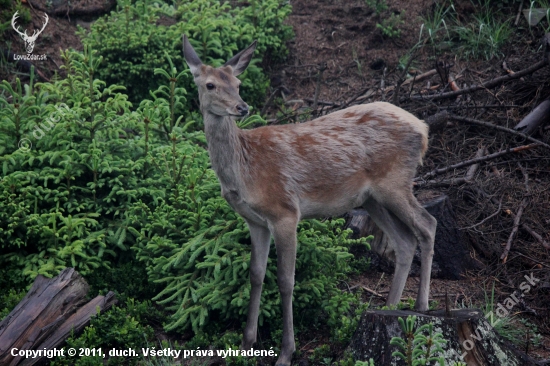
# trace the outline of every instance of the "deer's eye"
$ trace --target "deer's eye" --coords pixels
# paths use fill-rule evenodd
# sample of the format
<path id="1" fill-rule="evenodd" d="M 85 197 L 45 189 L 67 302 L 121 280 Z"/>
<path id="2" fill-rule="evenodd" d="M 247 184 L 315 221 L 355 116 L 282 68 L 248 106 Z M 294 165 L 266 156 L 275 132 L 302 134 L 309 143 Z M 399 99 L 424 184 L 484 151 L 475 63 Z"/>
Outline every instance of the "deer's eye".
<path id="1" fill-rule="evenodd" d="M 215 87 L 215 85 L 211 83 L 207 83 L 206 86 L 208 90 L 213 90 Z"/>

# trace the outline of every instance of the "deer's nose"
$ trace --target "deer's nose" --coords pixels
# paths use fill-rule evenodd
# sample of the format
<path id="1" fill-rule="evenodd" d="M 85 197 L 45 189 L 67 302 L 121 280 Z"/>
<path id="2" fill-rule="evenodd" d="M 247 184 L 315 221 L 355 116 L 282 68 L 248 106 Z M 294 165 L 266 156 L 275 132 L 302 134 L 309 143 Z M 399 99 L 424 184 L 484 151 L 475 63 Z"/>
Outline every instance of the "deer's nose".
<path id="1" fill-rule="evenodd" d="M 247 115 L 249 112 L 249 108 L 247 104 L 243 103 L 242 104 L 238 104 L 236 107 L 236 110 L 243 116 Z"/>

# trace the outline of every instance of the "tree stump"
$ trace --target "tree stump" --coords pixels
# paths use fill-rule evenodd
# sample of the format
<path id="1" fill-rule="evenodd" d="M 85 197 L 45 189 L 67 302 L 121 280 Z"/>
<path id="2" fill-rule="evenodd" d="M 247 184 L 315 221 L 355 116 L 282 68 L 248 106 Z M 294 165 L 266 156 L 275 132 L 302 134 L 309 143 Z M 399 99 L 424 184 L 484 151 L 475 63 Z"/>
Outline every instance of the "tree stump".
<path id="1" fill-rule="evenodd" d="M 103 312 L 117 302 L 113 292 L 109 292 L 106 296 L 99 296 L 86 303 L 86 297 L 89 287 L 83 278 L 72 268 L 66 268 L 57 277 L 50 279 L 40 276 L 36 278 L 31 288 L 24 298 L 0 324 L 0 365 L 33 365 L 42 362 L 46 357 L 27 358 L 12 355 L 12 349 L 25 350 L 50 350 L 61 344 L 74 331 L 76 333 L 88 324 L 91 317 L 97 313 L 97 307 Z"/>
<path id="2" fill-rule="evenodd" d="M 437 227 L 434 248 L 434 255 L 432 269 L 433 278 L 454 279 L 462 279 L 467 270 L 478 268 L 478 264 L 471 258 L 466 242 L 457 226 L 454 212 L 447 196 L 442 195 L 423 204 L 424 208 L 437 220 Z M 356 209 L 349 213 L 349 218 L 346 226 L 353 231 L 352 238 L 358 238 L 373 235 L 374 239 L 370 243 L 372 251 L 376 253 L 384 259 L 370 257 L 372 263 L 384 272 L 393 272 L 393 263 L 395 263 L 395 253 L 384 234 L 370 218 L 367 211 L 363 209 Z M 420 250 L 417 248 L 410 274 L 416 277 L 420 272 Z"/>
<path id="3" fill-rule="evenodd" d="M 445 311 L 430 312 L 425 314 L 402 310 L 386 311 L 381 310 L 365 311 L 362 315 L 356 331 L 348 348 L 355 360 L 368 361 L 371 357 L 376 365 L 407 365 L 403 361 L 392 356 L 392 352 L 398 350 L 396 346 L 389 345 L 392 337 L 400 337 L 406 339 L 398 322 L 399 316 L 405 320 L 407 316 L 413 315 L 417 316 L 415 327 L 417 330 L 422 324 L 433 323 L 435 332 L 442 333 L 446 342 L 443 347 L 445 364 L 452 365 L 456 362 L 462 362 L 469 366 L 538 365 L 538 363 L 516 349 L 506 341 L 502 340 L 494 330 L 489 322 L 492 319 L 486 319 L 480 310 L 469 309 L 451 310 L 449 316 L 445 316 Z"/>

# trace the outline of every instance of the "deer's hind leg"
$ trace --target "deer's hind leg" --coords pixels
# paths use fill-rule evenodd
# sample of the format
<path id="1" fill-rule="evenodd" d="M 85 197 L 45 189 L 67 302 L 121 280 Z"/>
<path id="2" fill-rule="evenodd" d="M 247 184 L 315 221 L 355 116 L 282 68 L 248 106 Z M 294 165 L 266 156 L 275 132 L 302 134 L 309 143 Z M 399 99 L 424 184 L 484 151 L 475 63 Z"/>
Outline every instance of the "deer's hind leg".
<path id="1" fill-rule="evenodd" d="M 363 205 L 375 223 L 384 233 L 388 238 L 390 244 L 394 250 L 396 259 L 395 270 L 389 294 L 386 303 L 388 305 L 394 305 L 399 303 L 413 259 L 417 245 L 417 240 L 413 233 L 395 214 L 373 198 L 369 198 Z"/>
<path id="2" fill-rule="evenodd" d="M 421 252 L 421 268 L 419 289 L 415 306 L 415 309 L 422 311 L 428 310 L 428 302 L 431 272 L 434 250 L 434 243 L 437 221 L 421 206 L 412 193 L 410 189 L 405 189 L 401 190 L 395 190 L 383 195 L 384 199 L 381 203 L 385 209 L 389 211 L 398 222 L 396 225 L 400 233 L 407 233 L 408 241 L 414 242 L 413 256 L 418 242 Z M 396 258 L 398 251 L 404 251 L 406 255 L 410 255 L 410 247 L 405 245 L 403 250 L 401 247 L 396 247 Z M 406 281 L 406 274 L 399 273 Z M 396 295 L 391 288 L 389 295 Z M 397 270 L 396 265 L 396 275 L 398 275 Z"/>

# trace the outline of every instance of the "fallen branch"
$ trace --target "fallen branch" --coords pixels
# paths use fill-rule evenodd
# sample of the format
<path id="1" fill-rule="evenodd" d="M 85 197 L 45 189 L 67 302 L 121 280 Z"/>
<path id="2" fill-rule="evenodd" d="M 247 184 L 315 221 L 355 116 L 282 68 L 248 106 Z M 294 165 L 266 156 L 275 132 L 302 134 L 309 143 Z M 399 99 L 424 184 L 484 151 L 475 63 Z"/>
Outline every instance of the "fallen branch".
<path id="1" fill-rule="evenodd" d="M 382 298 L 386 298 L 387 297 L 383 295 L 376 292 L 377 291 L 372 290 L 365 286 L 361 286 L 362 289 L 371 294 L 378 297 Z"/>
<path id="2" fill-rule="evenodd" d="M 408 79 L 403 82 L 402 86 L 408 85 L 409 84 L 413 82 L 419 82 L 436 74 L 437 72 L 436 68 L 426 72 L 415 76 Z"/>
<path id="3" fill-rule="evenodd" d="M 529 226 L 526 224 L 522 224 L 522 228 L 525 230 L 537 240 L 544 248 L 549 249 L 550 249 L 550 244 L 545 240 L 544 240 L 542 236 L 536 232 Z"/>
<path id="4" fill-rule="evenodd" d="M 352 103 L 359 99 L 361 97 L 366 93 L 368 93 L 371 89 L 371 87 L 368 87 L 362 90 L 348 101 L 337 107 L 340 109 L 343 109 L 347 107 Z"/>
<path id="5" fill-rule="evenodd" d="M 531 227 L 524 223 L 520 226 L 534 237 L 544 248 L 549 249 L 550 249 L 550 244 L 546 241 L 545 241 L 541 235 L 534 231 Z M 491 196 L 487 193 L 478 187 L 473 188 L 480 194 L 487 198 L 489 198 L 495 205 L 497 202 L 495 198 L 496 197 Z M 504 210 L 505 213 L 512 216 L 515 219 L 516 216 L 512 211 Z"/>
<path id="6" fill-rule="evenodd" d="M 550 99 L 547 99 L 542 102 L 532 111 L 518 123 L 514 129 L 523 133 L 527 135 L 531 135 L 542 125 L 550 120 Z"/>
<path id="7" fill-rule="evenodd" d="M 492 160 L 504 155 L 511 153 L 515 153 L 531 149 L 540 145 L 537 143 L 532 143 L 534 144 L 525 145 L 513 148 L 506 149 L 501 151 L 478 158 L 471 159 L 443 168 L 433 170 L 425 174 L 421 177 L 414 178 L 414 181 L 417 182 L 422 181 L 427 179 L 447 172 L 451 170 L 457 169 L 472 165 L 480 162 Z"/>
<path id="8" fill-rule="evenodd" d="M 429 186 L 433 188 L 438 187 L 447 187 L 459 185 L 466 183 L 468 183 L 464 177 L 457 177 L 459 178 L 455 178 L 446 180 L 433 180 L 417 182 L 413 182 L 414 187 L 419 188 Z"/>
<path id="9" fill-rule="evenodd" d="M 457 85 L 455 80 L 457 79 L 450 75 L 449 74 L 448 82 L 450 86 L 451 90 L 456 91 L 454 92 L 459 91 L 461 90 L 459 86 Z"/>
<path id="10" fill-rule="evenodd" d="M 492 214 L 487 217 L 478 223 L 461 229 L 462 230 L 472 229 L 482 224 L 487 221 L 501 212 L 502 202 L 502 198 L 501 198 L 498 209 Z"/>
<path id="11" fill-rule="evenodd" d="M 312 109 L 313 108 L 314 110 L 317 109 L 319 93 L 320 93 L 320 88 L 323 76 L 323 72 L 327 69 L 327 65 L 325 61 L 318 66 L 318 70 L 317 79 L 314 97 Z"/>
<path id="12" fill-rule="evenodd" d="M 514 26 L 517 26 L 519 22 L 520 17 L 523 9 L 524 0 L 522 0 L 520 4 L 519 8 L 514 24 Z"/>
<path id="13" fill-rule="evenodd" d="M 320 100 L 317 100 L 317 105 L 322 105 L 334 107 L 339 107 L 339 104 L 332 102 Z M 303 98 L 303 100 L 309 103 L 312 103 L 312 105 L 315 101 L 315 99 L 311 98 Z M 312 109 L 314 109 L 313 106 Z"/>
<path id="14" fill-rule="evenodd" d="M 503 260 L 503 263 L 506 263 L 507 257 L 513 240 L 517 232 L 519 227 L 519 223 L 524 210 L 527 204 L 527 197 L 524 197 L 521 203 L 515 218 L 514 219 L 514 225 L 512 231 L 510 235 L 503 253 L 500 258 Z M 529 179 L 528 173 L 518 161 L 518 166 L 521 170 L 524 177 L 525 183 L 524 181 L 526 193 L 528 195 L 530 194 Z"/>
<path id="15" fill-rule="evenodd" d="M 467 182 L 471 181 L 473 178 L 479 167 L 479 163 L 477 163 L 470 166 L 464 178 Z M 484 156 L 486 150 L 484 147 L 480 147 L 477 152 L 475 156 L 475 158 L 480 158 Z"/>
<path id="16" fill-rule="evenodd" d="M 522 137 L 528 140 L 550 149 L 550 145 L 547 144 L 539 140 L 529 136 L 521 132 L 511 129 L 486 122 L 473 119 L 450 114 L 449 118 L 454 120 L 471 124 L 487 127 L 498 130 L 502 131 Z"/>
<path id="17" fill-rule="evenodd" d="M 517 233 L 519 227 L 519 223 L 525 207 L 527 203 L 527 199 L 525 198 L 524 198 L 521 203 L 516 215 L 514 219 L 514 225 L 509 237 L 505 248 L 500 258 L 503 262 L 504 263 L 506 263 L 507 257 L 511 247 L 512 242 L 514 239 Z"/>
<path id="18" fill-rule="evenodd" d="M 542 68 L 547 65 L 549 61 L 545 58 L 528 68 L 517 72 L 513 74 L 508 74 L 494 79 L 481 84 L 460 90 L 438 94 L 423 96 L 413 96 L 412 99 L 421 100 L 427 99 L 432 100 L 436 100 L 454 97 L 464 94 L 473 92 L 484 89 L 490 89 L 495 87 L 507 81 L 517 79 L 530 74 Z"/>
<path id="19" fill-rule="evenodd" d="M 471 182 L 476 172 L 479 167 L 479 163 L 474 163 L 476 164 L 471 165 L 464 177 L 460 177 L 447 180 L 439 181 L 433 180 L 415 183 L 415 187 L 420 187 L 428 185 L 433 187 L 440 186 L 450 186 L 462 184 Z M 480 148 L 476 154 L 475 158 L 481 158 L 485 152 L 485 148 Z M 434 116 L 432 117 L 437 117 L 437 114 Z"/>
<path id="20" fill-rule="evenodd" d="M 438 106 L 439 109 L 462 109 L 460 110 L 469 109 L 477 109 L 498 108 L 519 108 L 523 106 L 513 104 L 505 105 L 493 104 L 495 105 L 472 105 L 474 106 L 468 105 L 460 105 L 442 106 Z"/>

